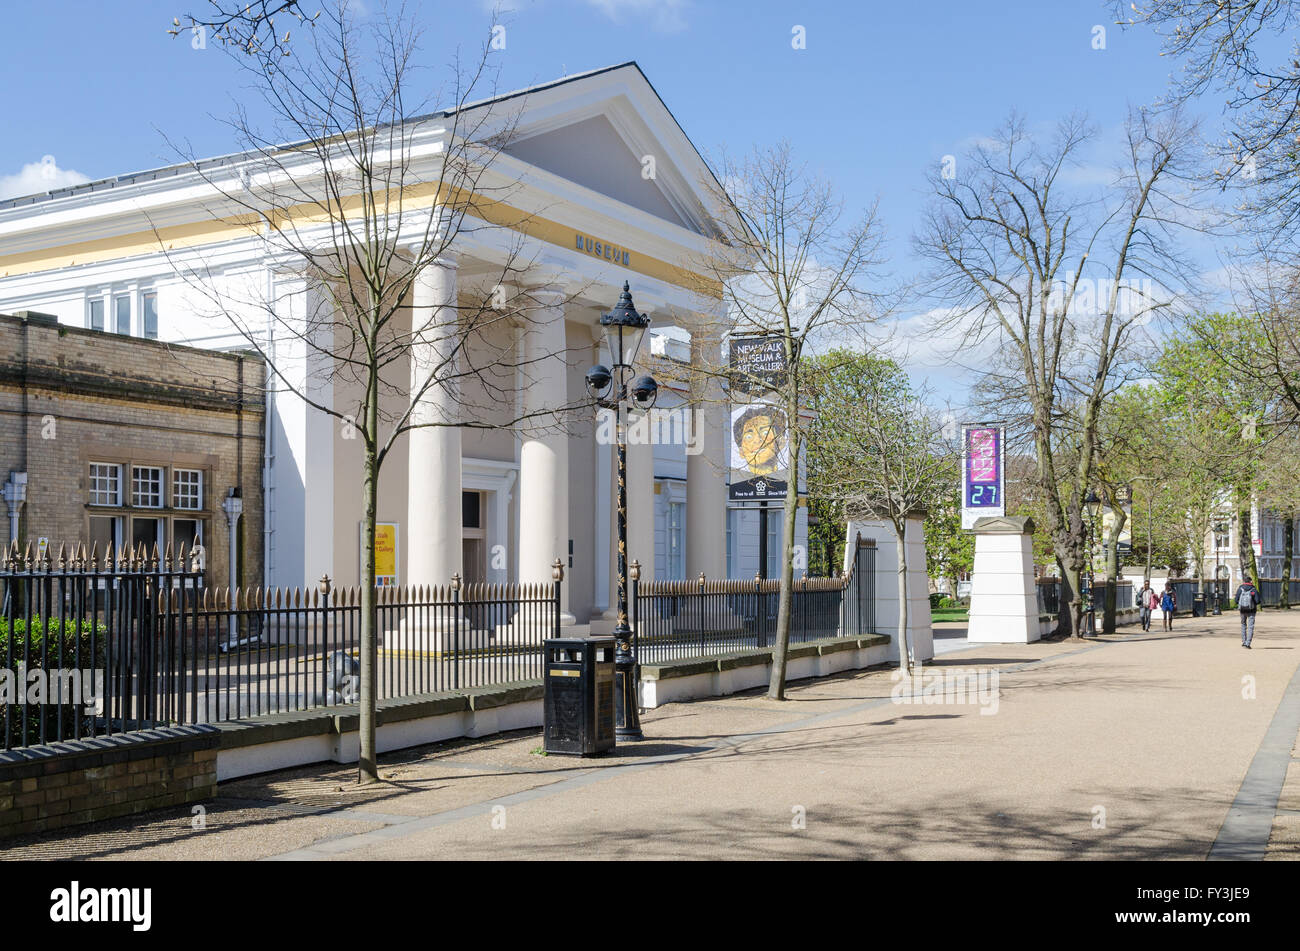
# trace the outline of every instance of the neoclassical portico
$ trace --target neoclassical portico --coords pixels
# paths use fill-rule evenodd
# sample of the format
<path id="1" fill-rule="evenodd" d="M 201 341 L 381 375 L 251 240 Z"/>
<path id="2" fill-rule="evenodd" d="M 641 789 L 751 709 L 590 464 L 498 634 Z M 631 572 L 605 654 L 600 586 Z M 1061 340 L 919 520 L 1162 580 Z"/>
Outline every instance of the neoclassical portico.
<path id="1" fill-rule="evenodd" d="M 626 282 L 654 328 L 677 327 L 691 335 L 691 360 L 716 365 L 719 353 L 717 300 L 690 264 L 710 252 L 715 228 L 706 209 L 710 170 L 638 67 L 629 62 L 509 94 L 514 135 L 476 185 L 492 200 L 455 237 L 448 252 L 421 271 L 410 294 L 411 354 L 384 392 L 390 419 L 409 407 L 416 428 L 396 441 L 381 471 L 377 515 L 395 545 L 390 579 L 401 585 L 447 585 L 454 575 L 466 582 L 550 583 L 556 558 L 566 567 L 564 617 L 577 626 L 601 622 L 613 593 L 613 451 L 601 437 L 581 383 L 586 367 L 605 359 L 596 325 Z M 329 297 L 266 257 L 266 243 L 232 220 L 214 219 L 203 178 L 183 165 L 169 175 L 130 175 L 14 205 L 0 204 L 0 234 L 17 253 L 0 256 L 0 310 L 51 313 L 64 323 L 90 328 L 90 302 L 149 292 L 160 340 L 234 350 L 249 344 L 230 324 L 215 326 L 179 269 L 210 275 L 230 295 L 261 287 L 274 297 L 276 318 L 308 321 Z M 286 384 L 268 397 L 265 478 L 264 585 L 314 587 L 324 573 L 340 584 L 369 583 L 360 577 L 361 449 L 345 421 L 316 407 L 355 405 L 355 381 L 336 378 L 288 335 L 268 331 L 263 343 Z M 688 575 L 726 576 L 726 412 L 717 378 L 703 377 L 684 398 L 699 410 L 699 447 L 671 474 L 675 512 L 684 496 L 684 567 Z M 484 346 L 509 349 L 517 366 L 512 402 L 493 418 L 527 418 L 513 426 L 486 423 L 463 390 L 475 380 L 457 378 L 457 322 L 470 306 L 494 294 L 508 270 L 527 305 L 492 326 Z M 663 447 L 634 442 L 628 446 L 629 556 L 652 578 L 656 559 L 656 466 L 663 466 Z M 444 115 L 413 120 L 418 181 L 438 181 L 439 137 L 449 135 Z M 435 189 L 416 188 L 407 212 L 433 211 Z M 266 315 L 241 314 L 245 327 Z M 441 366 L 434 385 L 422 385 Z"/>

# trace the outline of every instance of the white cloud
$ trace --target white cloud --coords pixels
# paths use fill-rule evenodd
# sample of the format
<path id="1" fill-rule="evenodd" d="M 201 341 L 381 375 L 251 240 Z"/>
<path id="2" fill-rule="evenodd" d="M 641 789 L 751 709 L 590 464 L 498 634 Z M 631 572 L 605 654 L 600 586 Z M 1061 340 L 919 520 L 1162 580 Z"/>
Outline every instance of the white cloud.
<path id="1" fill-rule="evenodd" d="M 89 177 L 75 170 L 59 168 L 53 156 L 46 155 L 38 162 L 25 164 L 17 174 L 7 175 L 0 175 L 0 200 L 42 193 L 87 182 Z"/>
<path id="2" fill-rule="evenodd" d="M 600 11 L 612 21 L 618 23 L 622 22 L 624 14 L 639 18 L 649 17 L 652 28 L 656 31 L 665 33 L 678 32 L 687 28 L 683 14 L 687 5 L 686 0 L 583 0 L 590 6 Z"/>

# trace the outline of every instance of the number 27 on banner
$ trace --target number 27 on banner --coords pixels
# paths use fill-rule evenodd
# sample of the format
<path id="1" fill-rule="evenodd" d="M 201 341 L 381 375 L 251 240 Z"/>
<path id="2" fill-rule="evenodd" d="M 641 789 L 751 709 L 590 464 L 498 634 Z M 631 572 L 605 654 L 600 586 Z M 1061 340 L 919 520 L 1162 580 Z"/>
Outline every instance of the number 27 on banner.
<path id="1" fill-rule="evenodd" d="M 1005 514 L 1004 488 L 1004 427 L 989 424 L 963 426 L 963 489 L 962 522 L 963 528 L 970 529 L 979 518 L 989 516 L 1001 516 Z"/>

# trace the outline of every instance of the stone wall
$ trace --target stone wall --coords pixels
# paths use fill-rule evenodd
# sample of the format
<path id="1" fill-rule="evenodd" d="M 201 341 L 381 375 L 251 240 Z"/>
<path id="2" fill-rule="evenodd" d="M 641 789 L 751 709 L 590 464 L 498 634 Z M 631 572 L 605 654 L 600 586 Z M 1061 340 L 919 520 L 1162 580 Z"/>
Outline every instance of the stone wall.
<path id="1" fill-rule="evenodd" d="M 205 800 L 215 795 L 217 755 L 221 732 L 208 724 L 156 729 L 0 752 L 0 839 Z"/>

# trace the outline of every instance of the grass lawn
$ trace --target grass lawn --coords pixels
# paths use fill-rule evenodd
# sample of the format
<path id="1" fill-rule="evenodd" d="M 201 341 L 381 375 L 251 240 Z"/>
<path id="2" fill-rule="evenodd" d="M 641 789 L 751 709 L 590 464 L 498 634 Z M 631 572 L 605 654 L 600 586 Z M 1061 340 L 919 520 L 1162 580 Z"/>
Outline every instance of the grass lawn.
<path id="1" fill-rule="evenodd" d="M 968 620 L 968 610 L 964 608 L 932 608 L 932 621 L 937 622 L 952 622 L 959 621 L 963 622 Z"/>

